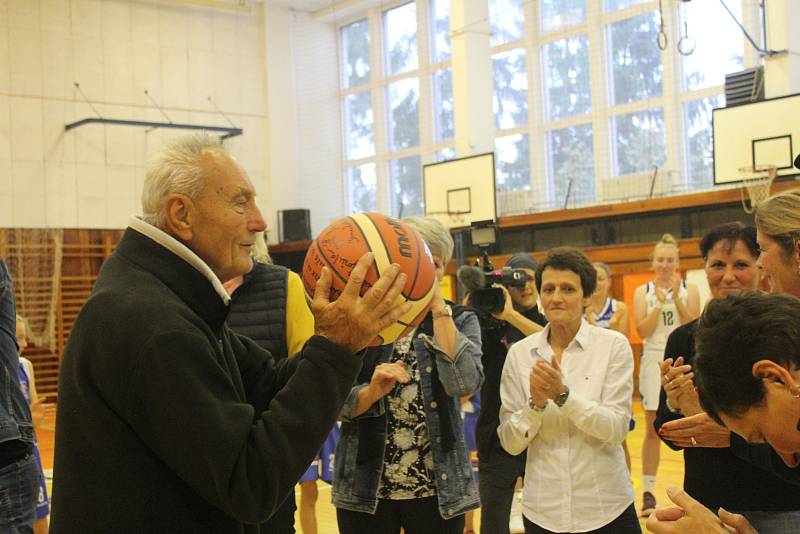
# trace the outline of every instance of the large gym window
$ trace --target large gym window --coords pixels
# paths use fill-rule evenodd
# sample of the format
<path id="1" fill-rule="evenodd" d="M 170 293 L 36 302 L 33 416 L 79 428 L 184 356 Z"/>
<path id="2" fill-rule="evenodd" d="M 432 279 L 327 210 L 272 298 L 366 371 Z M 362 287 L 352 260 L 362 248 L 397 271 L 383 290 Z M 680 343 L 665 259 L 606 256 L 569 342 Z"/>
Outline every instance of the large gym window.
<path id="1" fill-rule="evenodd" d="M 489 0 L 493 50 L 498 194 L 500 214 L 507 215 L 637 199 L 649 196 L 677 194 L 712 188 L 710 109 L 724 104 L 723 89 L 724 75 L 755 63 L 756 55 L 745 47 L 742 32 L 718 2 L 669 3 L 652 0 L 545 0 L 524 3 L 511 0 Z M 733 0 L 726 2 L 747 28 L 756 28 L 754 8 L 743 1 Z M 516 63 L 509 58 L 519 57 L 524 49 L 529 57 Z M 526 151 L 519 145 L 522 138 L 531 143 Z M 693 38 L 696 45 L 691 54 L 685 55 Z M 524 73 L 528 84 L 514 79 Z M 527 108 L 527 119 L 519 116 Z"/>
<path id="2" fill-rule="evenodd" d="M 438 158 L 454 158 L 454 117 L 450 33 L 449 0 L 430 0 L 425 2 L 410 2 L 382 5 L 340 27 L 341 95 L 343 126 L 343 177 L 345 184 L 346 208 L 348 212 L 375 210 L 397 216 L 423 214 L 421 166 Z"/>
<path id="3" fill-rule="evenodd" d="M 520 48 L 493 55 L 492 59 L 494 86 L 493 108 L 495 115 L 495 126 L 498 131 L 514 128 L 528 123 L 528 77 L 526 73 L 526 53 L 524 49 Z"/>
<path id="4" fill-rule="evenodd" d="M 496 175 L 499 214 L 509 215 L 697 191 L 712 188 L 710 110 L 724 104 L 724 75 L 757 63 L 756 53 L 746 46 L 741 30 L 718 2 L 660 3 L 656 0 L 539 0 L 488 0 L 495 125 Z M 449 0 L 421 0 L 409 3 L 383 4 L 340 27 L 341 93 L 344 144 L 343 165 L 348 210 L 375 209 L 396 215 L 422 213 L 420 165 L 454 157 L 454 108 L 451 57 Z M 751 32 L 758 36 L 757 8 L 743 0 L 727 0 L 727 5 Z"/>

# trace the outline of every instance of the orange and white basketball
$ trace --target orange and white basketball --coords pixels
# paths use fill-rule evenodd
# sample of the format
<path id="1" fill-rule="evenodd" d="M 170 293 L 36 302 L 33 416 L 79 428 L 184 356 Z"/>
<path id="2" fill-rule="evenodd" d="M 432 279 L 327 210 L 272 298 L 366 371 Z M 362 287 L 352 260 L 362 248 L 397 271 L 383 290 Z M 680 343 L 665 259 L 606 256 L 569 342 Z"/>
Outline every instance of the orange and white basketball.
<path id="1" fill-rule="evenodd" d="M 370 345 L 380 345 L 392 343 L 398 338 L 408 333 L 423 320 L 429 309 L 436 281 L 435 266 L 427 245 L 418 233 L 400 220 L 372 212 L 355 214 L 335 221 L 323 230 L 310 246 L 304 262 L 302 278 L 306 294 L 312 299 L 323 266 L 327 266 L 332 272 L 333 278 L 330 293 L 331 302 L 339 297 L 346 284 L 352 270 L 360 257 L 368 251 L 374 254 L 375 262 L 368 272 L 361 290 L 362 295 L 375 283 L 383 272 L 393 263 L 400 264 L 400 271 L 407 275 L 407 281 L 397 302 L 410 301 L 414 304 L 411 310 L 398 319 L 396 323 L 383 330 Z"/>

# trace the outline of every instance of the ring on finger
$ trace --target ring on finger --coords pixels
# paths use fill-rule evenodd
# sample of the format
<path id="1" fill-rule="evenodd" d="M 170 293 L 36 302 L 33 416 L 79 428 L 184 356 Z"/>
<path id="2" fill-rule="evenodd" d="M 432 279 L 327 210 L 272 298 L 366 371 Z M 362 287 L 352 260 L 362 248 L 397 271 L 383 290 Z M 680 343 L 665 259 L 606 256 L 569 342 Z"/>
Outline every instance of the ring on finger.
<path id="1" fill-rule="evenodd" d="M 696 447 L 698 443 L 693 435 L 692 437 L 691 435 L 690 440 L 691 444 Z"/>

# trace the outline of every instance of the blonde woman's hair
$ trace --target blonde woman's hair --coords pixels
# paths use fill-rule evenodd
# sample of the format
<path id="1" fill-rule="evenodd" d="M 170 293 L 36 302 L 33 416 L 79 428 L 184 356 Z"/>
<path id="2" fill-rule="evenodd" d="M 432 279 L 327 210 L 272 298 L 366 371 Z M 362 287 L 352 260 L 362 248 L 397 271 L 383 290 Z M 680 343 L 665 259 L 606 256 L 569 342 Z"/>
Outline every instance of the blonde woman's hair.
<path id="1" fill-rule="evenodd" d="M 661 238 L 655 245 L 653 250 L 651 254 L 651 260 L 654 253 L 658 250 L 664 248 L 673 248 L 679 256 L 679 246 L 677 240 L 670 233 L 664 233 Z"/>
<path id="2" fill-rule="evenodd" d="M 266 264 L 273 264 L 272 259 L 269 253 L 264 232 L 257 232 L 255 238 L 252 253 L 251 255 L 253 260 L 259 263 Z"/>
<path id="3" fill-rule="evenodd" d="M 758 205 L 755 214 L 755 223 L 758 230 L 776 241 L 784 252 L 791 254 L 796 250 L 796 244 L 800 237 L 800 189 L 793 189 L 770 196 L 767 200 Z"/>
<path id="4" fill-rule="evenodd" d="M 24 326 L 26 334 L 26 336 L 30 339 L 31 334 L 31 330 L 29 322 L 25 317 L 17 313 L 16 316 L 16 323 L 20 323 Z"/>
<path id="5" fill-rule="evenodd" d="M 413 216 L 402 219 L 402 221 L 418 232 L 427 244 L 430 250 L 432 255 L 441 257 L 443 265 L 447 265 L 452 257 L 454 247 L 454 243 L 449 231 L 444 226 L 441 222 L 436 219 L 429 217 L 419 217 Z"/>

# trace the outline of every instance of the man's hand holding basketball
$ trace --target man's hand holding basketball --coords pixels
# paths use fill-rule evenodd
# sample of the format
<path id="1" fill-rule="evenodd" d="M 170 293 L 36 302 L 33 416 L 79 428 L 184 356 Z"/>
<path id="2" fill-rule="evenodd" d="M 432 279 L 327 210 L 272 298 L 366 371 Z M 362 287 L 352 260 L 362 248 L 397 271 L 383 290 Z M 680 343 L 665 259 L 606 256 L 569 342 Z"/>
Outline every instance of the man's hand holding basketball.
<path id="1" fill-rule="evenodd" d="M 324 266 L 317 282 L 311 308 L 315 318 L 315 334 L 321 335 L 353 352 L 357 352 L 365 347 L 385 328 L 393 324 L 405 313 L 409 311 L 412 305 L 409 301 L 397 304 L 396 299 L 403 289 L 407 276 L 403 273 L 399 273 L 399 265 L 392 264 L 362 297 L 360 292 L 367 273 L 374 261 L 373 253 L 366 253 L 359 260 L 351 272 L 349 279 L 339 298 L 331 303 L 329 296 L 332 278 L 331 270 Z"/>

